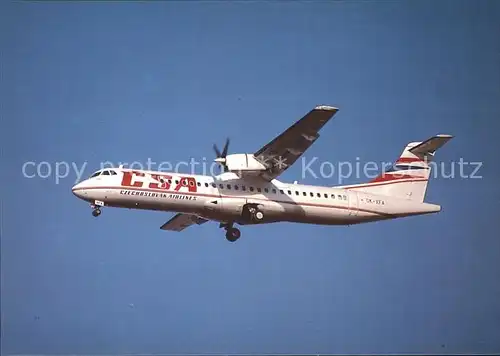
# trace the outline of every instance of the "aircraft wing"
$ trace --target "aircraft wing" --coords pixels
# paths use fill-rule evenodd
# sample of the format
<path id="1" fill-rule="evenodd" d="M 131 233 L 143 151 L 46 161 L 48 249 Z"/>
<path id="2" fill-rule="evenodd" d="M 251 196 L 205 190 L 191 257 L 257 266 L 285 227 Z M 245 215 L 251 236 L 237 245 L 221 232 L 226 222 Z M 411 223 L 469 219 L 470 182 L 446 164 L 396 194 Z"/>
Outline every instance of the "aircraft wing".
<path id="1" fill-rule="evenodd" d="M 168 221 L 159 228 L 163 230 L 176 231 L 180 232 L 190 226 L 196 224 L 201 225 L 209 220 L 202 218 L 195 215 L 180 213 L 178 213 Z"/>
<path id="2" fill-rule="evenodd" d="M 339 110 L 331 106 L 317 106 L 285 131 L 253 154 L 257 159 L 269 169 L 259 175 L 269 182 L 281 174 L 289 167 L 319 138 L 319 131 L 335 114 Z"/>

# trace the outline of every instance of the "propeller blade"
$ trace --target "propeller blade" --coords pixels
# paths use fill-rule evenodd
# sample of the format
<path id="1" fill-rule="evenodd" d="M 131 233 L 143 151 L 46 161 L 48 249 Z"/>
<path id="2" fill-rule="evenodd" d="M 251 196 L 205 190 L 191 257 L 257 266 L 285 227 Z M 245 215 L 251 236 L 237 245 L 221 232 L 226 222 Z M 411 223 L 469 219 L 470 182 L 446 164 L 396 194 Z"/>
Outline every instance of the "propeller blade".
<path id="1" fill-rule="evenodd" d="M 227 156 L 229 144 L 230 143 L 230 139 L 228 138 L 227 137 L 225 145 L 223 149 L 222 156 L 223 157 L 225 158 Z"/>
<path id="2" fill-rule="evenodd" d="M 216 158 L 214 161 L 218 163 L 222 166 L 222 171 L 227 173 L 228 169 L 228 168 L 226 164 L 226 157 L 228 153 L 228 151 L 230 141 L 228 137 L 221 153 L 216 144 L 213 145 L 213 148 L 216 154 Z"/>
<path id="3" fill-rule="evenodd" d="M 216 145 L 214 143 L 213 147 L 214 151 L 215 151 L 216 155 L 217 158 L 221 157 L 221 153 Z"/>

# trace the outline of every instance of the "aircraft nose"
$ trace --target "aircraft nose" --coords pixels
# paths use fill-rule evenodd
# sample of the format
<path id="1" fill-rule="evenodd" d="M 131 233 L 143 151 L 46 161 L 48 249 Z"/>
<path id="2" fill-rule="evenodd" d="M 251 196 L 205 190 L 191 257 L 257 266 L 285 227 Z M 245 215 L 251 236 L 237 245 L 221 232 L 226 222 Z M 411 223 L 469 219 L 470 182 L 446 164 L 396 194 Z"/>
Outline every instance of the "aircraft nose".
<path id="1" fill-rule="evenodd" d="M 72 193 L 77 197 L 81 199 L 83 199 L 84 195 L 85 195 L 84 192 L 82 185 L 82 183 L 80 182 L 72 187 Z"/>

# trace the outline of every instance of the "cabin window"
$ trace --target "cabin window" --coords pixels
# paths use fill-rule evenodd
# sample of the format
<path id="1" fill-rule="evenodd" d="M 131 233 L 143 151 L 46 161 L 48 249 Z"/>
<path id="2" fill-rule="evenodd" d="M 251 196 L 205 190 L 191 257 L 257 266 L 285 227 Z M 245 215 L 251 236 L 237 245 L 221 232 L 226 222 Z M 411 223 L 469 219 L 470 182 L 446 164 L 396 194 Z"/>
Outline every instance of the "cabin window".
<path id="1" fill-rule="evenodd" d="M 279 193 L 284 194 L 284 191 L 282 190 L 279 191 L 281 192 Z"/>
<path id="2" fill-rule="evenodd" d="M 307 193 L 305 192 L 303 192 L 303 196 L 307 196 Z"/>
<path id="3" fill-rule="evenodd" d="M 317 197 L 321 197 L 321 194 L 319 193 L 317 193 Z"/>
<path id="4" fill-rule="evenodd" d="M 334 199 L 335 199 L 335 194 L 331 194 L 331 198 Z"/>
<path id="5" fill-rule="evenodd" d="M 102 172 L 102 175 L 110 175 L 110 174 L 108 170 L 106 170 Z"/>
<path id="6" fill-rule="evenodd" d="M 211 183 L 211 186 L 214 188 L 216 188 L 216 184 L 215 183 Z"/>
<path id="7" fill-rule="evenodd" d="M 236 184 L 234 187 L 235 190 L 238 190 L 238 186 Z"/>
<path id="8" fill-rule="evenodd" d="M 219 186 L 222 190 L 224 188 L 223 184 L 219 184 Z"/>
<path id="9" fill-rule="evenodd" d="M 277 193 L 276 189 L 272 189 L 273 194 L 276 194 Z"/>
<path id="10" fill-rule="evenodd" d="M 246 191 L 246 186 L 242 186 L 242 191 Z"/>
<path id="11" fill-rule="evenodd" d="M 264 190 L 267 194 L 269 192 L 268 188 L 264 188 Z"/>
<path id="12" fill-rule="evenodd" d="M 254 191 L 254 187 L 250 187 L 250 191 L 253 192 Z"/>
<path id="13" fill-rule="evenodd" d="M 347 200 L 347 196 L 345 194 L 343 197 L 344 200 Z"/>
<path id="14" fill-rule="evenodd" d="M 197 182 L 197 186 L 201 186 L 201 183 L 199 182 Z"/>
<path id="15" fill-rule="evenodd" d="M 205 182 L 205 187 L 208 187 L 209 185 L 209 184 Z"/>
<path id="16" fill-rule="evenodd" d="M 231 189 L 231 185 L 229 184 L 227 184 L 227 189 L 230 190 Z"/>
<path id="17" fill-rule="evenodd" d="M 189 181 L 189 185 L 192 186 L 196 185 L 195 184 L 195 182 L 193 181 Z M 188 184 L 183 184 L 186 185 Z"/>
<path id="18" fill-rule="evenodd" d="M 170 179 L 168 179 L 168 183 L 171 184 L 172 182 L 172 180 Z"/>
<path id="19" fill-rule="evenodd" d="M 261 188 L 259 186 L 257 189 L 258 192 L 261 192 Z"/>
<path id="20" fill-rule="evenodd" d="M 289 190 L 288 189 L 288 194 L 291 195 L 293 193 Z"/>
<path id="21" fill-rule="evenodd" d="M 314 197 L 314 193 L 312 192 L 310 192 L 310 196 L 313 197 Z"/>
<path id="22" fill-rule="evenodd" d="M 324 196 L 326 198 L 328 198 L 328 194 L 325 193 Z"/>
<path id="23" fill-rule="evenodd" d="M 296 193 L 294 194 L 299 195 L 299 192 L 297 191 L 294 192 Z"/>
<path id="24" fill-rule="evenodd" d="M 342 200 L 342 196 L 341 195 L 337 195 L 338 199 Z"/>
<path id="25" fill-rule="evenodd" d="M 177 180 L 175 180 L 175 184 L 178 184 L 180 182 Z"/>

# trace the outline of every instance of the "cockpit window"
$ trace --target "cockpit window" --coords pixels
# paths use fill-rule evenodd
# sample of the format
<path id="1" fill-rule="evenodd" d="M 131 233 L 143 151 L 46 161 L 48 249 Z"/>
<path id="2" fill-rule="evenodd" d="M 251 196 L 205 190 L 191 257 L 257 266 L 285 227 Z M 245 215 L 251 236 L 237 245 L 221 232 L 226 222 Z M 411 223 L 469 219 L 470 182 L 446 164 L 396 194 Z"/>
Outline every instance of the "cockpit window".
<path id="1" fill-rule="evenodd" d="M 96 172 L 92 174 L 89 178 L 93 178 L 102 175 L 117 175 L 117 172 L 111 169 L 106 169 L 108 170 L 101 170 Z"/>

